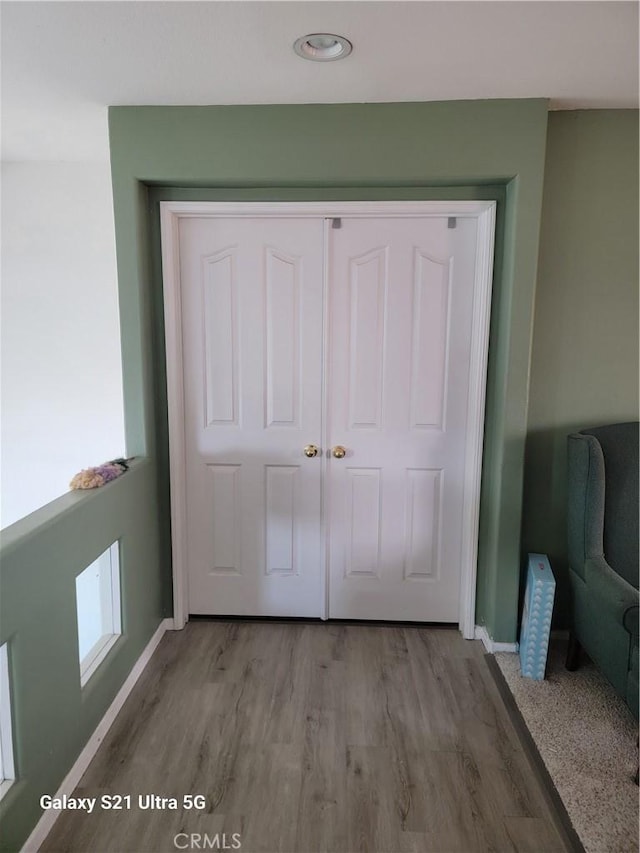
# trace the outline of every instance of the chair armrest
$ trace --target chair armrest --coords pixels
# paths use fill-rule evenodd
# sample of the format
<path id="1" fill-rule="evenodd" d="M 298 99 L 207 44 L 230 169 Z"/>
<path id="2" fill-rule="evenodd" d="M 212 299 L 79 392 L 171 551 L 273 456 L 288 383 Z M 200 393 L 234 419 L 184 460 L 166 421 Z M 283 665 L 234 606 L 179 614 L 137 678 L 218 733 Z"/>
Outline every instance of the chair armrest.
<path id="1" fill-rule="evenodd" d="M 639 592 L 612 569 L 603 557 L 592 557 L 585 562 L 585 578 L 590 594 L 594 596 L 600 607 L 605 611 L 618 623 L 622 625 L 632 635 L 638 636 L 638 622 Z"/>
<path id="2" fill-rule="evenodd" d="M 585 578 L 590 594 L 594 595 L 600 607 L 613 619 L 621 625 L 631 634 L 638 636 L 638 590 L 615 572 L 603 557 L 592 557 L 585 562 Z"/>
<path id="3" fill-rule="evenodd" d="M 629 607 L 625 612 L 623 616 L 623 624 L 625 628 L 635 639 L 636 644 L 637 646 L 638 642 L 640 631 L 640 623 L 639 608 L 638 603 Z"/>

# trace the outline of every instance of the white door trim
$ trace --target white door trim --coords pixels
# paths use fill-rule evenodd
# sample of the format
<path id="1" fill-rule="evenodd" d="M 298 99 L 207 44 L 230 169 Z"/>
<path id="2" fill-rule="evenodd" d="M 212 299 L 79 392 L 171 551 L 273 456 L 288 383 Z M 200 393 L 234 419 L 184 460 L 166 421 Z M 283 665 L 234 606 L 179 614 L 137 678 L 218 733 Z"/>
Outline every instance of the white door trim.
<path id="1" fill-rule="evenodd" d="M 475 272 L 467 431 L 467 456 L 465 468 L 460 608 L 459 628 L 466 639 L 474 639 L 480 488 L 492 277 L 496 201 L 310 202 L 191 202 L 160 202 L 169 434 L 174 620 L 175 628 L 183 628 L 188 618 L 188 599 L 186 561 L 186 461 L 184 421 L 183 357 L 178 224 L 181 218 L 227 218 L 253 216 L 337 218 L 342 217 L 468 217 L 477 219 L 478 233 Z"/>

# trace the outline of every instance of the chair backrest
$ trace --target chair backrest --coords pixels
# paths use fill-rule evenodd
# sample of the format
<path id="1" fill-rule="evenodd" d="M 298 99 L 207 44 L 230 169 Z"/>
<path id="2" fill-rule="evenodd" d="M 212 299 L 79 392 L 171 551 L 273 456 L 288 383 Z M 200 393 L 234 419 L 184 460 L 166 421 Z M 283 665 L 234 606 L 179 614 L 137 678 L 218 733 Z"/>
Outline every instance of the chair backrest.
<path id="1" fill-rule="evenodd" d="M 631 422 L 605 426 L 581 431 L 581 435 L 592 436 L 599 442 L 604 462 L 604 526 L 602 534 L 602 542 L 605 559 L 614 570 L 637 589 L 639 564 L 639 422 Z"/>

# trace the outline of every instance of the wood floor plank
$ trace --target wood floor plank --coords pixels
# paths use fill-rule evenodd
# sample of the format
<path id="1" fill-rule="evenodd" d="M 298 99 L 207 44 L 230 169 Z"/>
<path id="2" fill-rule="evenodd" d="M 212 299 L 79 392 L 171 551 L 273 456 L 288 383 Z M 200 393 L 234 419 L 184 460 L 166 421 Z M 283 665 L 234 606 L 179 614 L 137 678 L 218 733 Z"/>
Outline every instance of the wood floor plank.
<path id="1" fill-rule="evenodd" d="M 337 851 L 342 850 L 344 842 L 343 829 L 347 821 L 346 780 L 345 769 L 347 752 L 344 729 L 341 725 L 341 701 L 334 688 L 344 689 L 343 668 L 339 661 L 334 661 L 326 667 L 321 663 L 309 686 L 305 710 L 305 723 L 301 759 L 302 776 L 298 812 L 296 816 L 296 850 L 314 850 Z"/>
<path id="2" fill-rule="evenodd" d="M 426 745 L 432 750 L 459 750 L 463 749 L 461 718 L 455 692 L 451 683 L 452 675 L 450 661 L 453 656 L 443 655 L 441 644 L 441 631 L 431 631 L 423 629 L 407 630 L 407 639 L 415 687 L 419 698 L 422 716 L 422 730 Z M 452 646 L 457 644 L 457 639 L 452 639 Z"/>
<path id="3" fill-rule="evenodd" d="M 538 853 L 543 850 L 547 853 L 560 853 L 566 849 L 556 834 L 550 833 L 548 823 L 539 818 L 527 817 L 506 817 L 505 822 L 505 828 L 513 844 L 514 849 L 521 853 Z"/>
<path id="4" fill-rule="evenodd" d="M 427 817 L 429 845 L 427 849 L 433 853 L 446 850 L 456 853 L 486 849 L 479 844 L 481 839 L 476 824 L 476 804 L 474 800 L 475 783 L 470 787 L 467 757 L 462 753 L 455 751 L 431 751 L 426 757 L 423 773 L 428 809 Z M 489 816 L 482 814 L 482 821 L 486 822 Z"/>
<path id="5" fill-rule="evenodd" d="M 470 853 L 477 851 L 553 853 L 570 849 L 555 826 L 554 817 L 488 672 L 480 644 L 463 640 L 456 630 L 398 626 L 227 621 L 191 621 L 183 631 L 166 634 L 82 779 L 76 796 L 153 793 L 182 799 L 185 794 L 201 794 L 207 799 L 204 810 L 145 811 L 135 807 L 127 812 L 63 813 L 40 849 L 45 853 L 161 853 L 177 850 L 173 840 L 178 833 L 225 837 L 240 833 L 243 853 Z"/>
<path id="6" fill-rule="evenodd" d="M 459 714 L 458 719 L 461 732 L 461 749 L 472 754 L 483 775 L 495 790 L 497 799 L 502 803 L 503 813 L 518 816 L 538 816 L 547 807 L 538 787 L 530 784 L 530 770 L 515 732 L 507 716 L 495 687 L 491 690 L 480 673 L 485 667 L 484 660 L 458 659 L 451 662 L 451 681 Z"/>

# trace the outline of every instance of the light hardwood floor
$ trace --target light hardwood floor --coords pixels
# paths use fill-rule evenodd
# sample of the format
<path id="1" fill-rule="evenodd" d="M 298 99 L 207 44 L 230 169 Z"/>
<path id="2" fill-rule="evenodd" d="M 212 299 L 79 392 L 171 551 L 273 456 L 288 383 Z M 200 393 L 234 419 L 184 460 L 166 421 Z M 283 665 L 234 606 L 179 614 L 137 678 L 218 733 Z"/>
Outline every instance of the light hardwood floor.
<path id="1" fill-rule="evenodd" d="M 244 853 L 475 853 L 479 851 L 515 851 L 539 853 L 572 849 L 514 730 L 478 642 L 464 641 L 454 629 L 309 623 L 194 621 L 181 632 L 167 633 L 85 774 L 74 796 L 132 795 L 131 811 L 63 812 L 41 849 L 48 851 L 165 853 L 188 843 L 185 833 L 203 837 L 195 843 L 233 844 L 232 833 L 239 833 Z M 205 795 L 204 811 L 139 810 L 136 797 L 148 793 L 181 799 L 186 794 Z"/>

